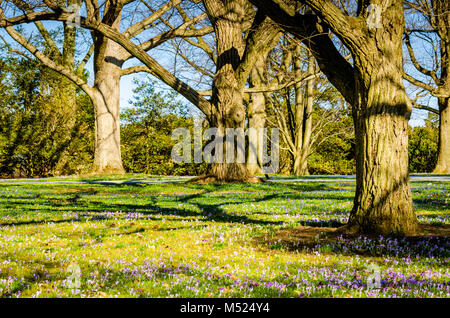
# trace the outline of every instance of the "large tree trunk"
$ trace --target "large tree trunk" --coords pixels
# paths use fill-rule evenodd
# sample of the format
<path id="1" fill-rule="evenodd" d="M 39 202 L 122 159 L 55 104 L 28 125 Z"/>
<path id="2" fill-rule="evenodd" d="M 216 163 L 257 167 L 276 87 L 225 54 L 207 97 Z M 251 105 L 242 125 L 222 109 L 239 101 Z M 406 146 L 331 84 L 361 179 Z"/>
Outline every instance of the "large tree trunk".
<path id="1" fill-rule="evenodd" d="M 205 7 L 215 30 L 217 49 L 217 55 L 216 72 L 213 81 L 211 104 L 214 110 L 210 120 L 211 127 L 216 127 L 224 137 L 227 128 L 245 128 L 245 111 L 243 103 L 243 88 L 238 82 L 238 76 L 237 72 L 245 46 L 242 35 L 242 24 L 245 13 L 247 3 L 243 0 L 235 0 L 225 1 L 210 0 L 204 1 Z M 207 173 L 207 178 L 202 178 L 208 182 L 245 182 L 252 181 L 251 175 L 248 170 L 245 163 L 234 162 L 232 163 L 226 162 L 226 143 L 224 142 L 223 161 L 212 163 Z"/>
<path id="2" fill-rule="evenodd" d="M 347 225 L 343 230 L 367 234 L 371 233 L 375 234 L 414 235 L 420 231 L 417 219 L 413 209 L 412 197 L 410 189 L 408 167 L 408 122 L 412 109 L 410 101 L 406 94 L 402 79 L 403 65 L 402 42 L 404 27 L 403 0 L 386 0 L 379 4 L 382 14 L 376 24 L 367 22 L 369 15 L 366 5 L 361 8 L 364 12 L 360 19 L 355 21 L 350 17 L 343 17 L 351 24 L 344 23 L 333 26 L 341 39 L 350 50 L 354 60 L 354 81 L 352 107 L 356 139 L 356 190 L 353 208 Z M 309 4 L 317 10 L 325 10 L 315 3 L 308 0 Z M 334 19 L 328 12 L 327 18 Z"/>
<path id="3" fill-rule="evenodd" d="M 350 215 L 348 225 L 344 228 L 353 232 L 378 234 L 413 235 L 419 232 L 418 222 L 414 212 L 409 182 L 408 161 L 408 121 L 411 115 L 412 107 L 404 88 L 402 76 L 402 40 L 404 24 L 402 1 L 390 0 L 383 3 L 382 25 L 378 27 L 369 26 L 364 41 L 357 43 L 347 43 L 353 52 L 355 70 L 354 74 L 355 82 L 352 110 L 355 128 L 356 144 L 356 190 L 353 208 Z"/>
<path id="4" fill-rule="evenodd" d="M 115 56 L 121 49 L 120 45 L 108 39 L 100 34 L 96 34 L 97 40 L 95 44 L 94 65 L 95 79 L 93 88 L 95 93 L 92 101 L 95 109 L 95 155 L 94 160 L 93 173 L 104 174 L 120 174 L 125 172 L 122 164 L 120 140 L 120 83 L 121 69 L 123 62 L 116 59 Z M 118 30 L 120 26 L 120 14 L 112 26 Z"/>
<path id="5" fill-rule="evenodd" d="M 95 148 L 94 165 L 92 171 L 97 174 L 119 174 L 124 173 L 121 156 L 120 141 L 120 122 L 119 115 L 120 111 L 117 99 L 118 91 L 109 91 L 111 94 L 104 94 L 111 88 L 115 88 L 113 83 L 118 81 L 108 75 L 108 81 L 103 81 L 107 84 L 97 88 L 93 101 L 95 112 Z"/>
<path id="6" fill-rule="evenodd" d="M 401 76 L 401 54 L 381 55 L 372 56 L 365 61 L 365 67 L 359 67 L 365 71 L 356 81 L 358 94 L 353 113 L 355 126 L 356 144 L 356 191 L 353 209 L 351 213 L 347 227 L 352 232 L 405 235 L 414 235 L 418 229 L 418 223 L 413 208 L 409 183 L 408 166 L 408 124 L 411 108 L 404 89 Z M 376 43 L 386 51 L 386 45 L 391 45 L 401 51 L 401 40 L 397 43 Z"/>
<path id="7" fill-rule="evenodd" d="M 219 60 L 216 73 L 213 82 L 213 90 L 212 103 L 215 110 L 210 122 L 212 127 L 217 127 L 219 131 L 224 137 L 227 128 L 245 128 L 245 112 L 242 93 L 237 84 L 233 68 L 239 60 L 239 53 L 233 43 L 232 39 L 242 35 L 237 30 L 235 35 L 230 26 L 225 24 L 232 24 L 227 21 L 220 21 L 217 28 L 222 31 L 217 33 L 218 43 Z M 224 161 L 227 155 L 226 150 L 226 142 L 223 143 L 224 151 L 223 162 L 217 162 L 212 164 L 207 174 L 213 177 L 218 182 L 245 182 L 249 180 L 250 174 L 246 167 L 245 163 L 234 162 L 230 163 Z M 233 153 L 233 157 L 236 158 Z"/>
<path id="8" fill-rule="evenodd" d="M 438 158 L 436 166 L 433 173 L 444 174 L 450 174 L 450 98 L 440 98 L 438 103 L 439 105 L 439 133 L 438 154 Z"/>

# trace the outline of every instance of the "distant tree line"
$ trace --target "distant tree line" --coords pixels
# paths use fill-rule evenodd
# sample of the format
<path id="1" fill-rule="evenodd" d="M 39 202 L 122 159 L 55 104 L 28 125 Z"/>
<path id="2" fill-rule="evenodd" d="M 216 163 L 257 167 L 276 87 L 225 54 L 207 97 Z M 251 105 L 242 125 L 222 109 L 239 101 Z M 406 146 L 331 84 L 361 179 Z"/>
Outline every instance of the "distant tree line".
<path id="1" fill-rule="evenodd" d="M 0 106 L 0 172 L 2 177 L 40 177 L 89 173 L 91 169 L 94 153 L 94 116 L 92 104 L 84 92 L 76 88 L 76 101 L 75 108 L 69 101 L 67 86 L 74 85 L 64 80 L 62 76 L 37 62 L 4 53 L 0 63 L 0 97 L 3 102 Z M 171 151 L 176 141 L 171 139 L 171 133 L 176 128 L 181 127 L 194 128 L 194 119 L 188 106 L 180 101 L 177 94 L 157 89 L 153 80 L 144 79 L 135 81 L 134 95 L 127 108 L 122 110 L 121 119 L 121 142 L 123 166 L 127 172 L 161 175 L 199 175 L 207 170 L 207 164 L 178 164 L 171 161 Z M 352 126 L 350 111 L 340 111 L 340 117 L 321 131 L 323 142 L 308 158 L 308 170 L 310 174 L 355 174 L 354 133 L 336 134 L 335 132 Z M 409 128 L 410 172 L 432 172 L 437 160 L 438 140 L 438 116 L 430 114 L 423 127 Z M 295 174 L 294 165 L 295 159 L 282 141 L 280 155 L 280 174 Z M 321 106 L 317 102 L 314 114 L 320 113 Z M 314 122 L 321 119 L 314 117 Z"/>

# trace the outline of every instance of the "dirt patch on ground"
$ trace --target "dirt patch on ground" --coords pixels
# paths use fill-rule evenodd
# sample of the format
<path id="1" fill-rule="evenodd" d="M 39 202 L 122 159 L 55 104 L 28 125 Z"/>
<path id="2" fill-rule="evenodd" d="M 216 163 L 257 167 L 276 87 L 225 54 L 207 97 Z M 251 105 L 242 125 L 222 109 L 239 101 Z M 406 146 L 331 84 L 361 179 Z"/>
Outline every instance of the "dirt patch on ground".
<path id="1" fill-rule="evenodd" d="M 450 225 L 437 225 L 421 224 L 424 234 L 423 236 L 427 236 L 446 237 L 450 237 Z"/>
<path id="2" fill-rule="evenodd" d="M 337 241 L 339 237 L 350 241 L 364 236 L 370 238 L 378 238 L 378 236 L 348 234 L 344 234 L 338 230 L 340 228 L 334 227 L 297 226 L 298 227 L 287 229 L 283 229 L 271 234 L 257 237 L 256 240 L 259 245 L 269 246 L 275 243 L 281 244 L 289 249 L 300 249 L 306 247 L 311 247 L 316 245 L 329 243 Z M 441 238 L 450 238 L 450 225 L 437 225 L 421 224 L 423 234 L 415 236 L 405 237 L 404 240 L 412 243 L 427 240 L 433 240 Z"/>
<path id="3" fill-rule="evenodd" d="M 336 230 L 339 228 L 306 226 L 298 226 L 298 227 L 287 229 L 283 229 L 271 234 L 260 236 L 256 238 L 258 245 L 266 246 L 270 246 L 274 244 L 280 244 L 289 249 L 300 249 L 306 247 L 311 247 L 316 245 L 334 241 L 336 241 L 338 236 L 343 234 Z"/>

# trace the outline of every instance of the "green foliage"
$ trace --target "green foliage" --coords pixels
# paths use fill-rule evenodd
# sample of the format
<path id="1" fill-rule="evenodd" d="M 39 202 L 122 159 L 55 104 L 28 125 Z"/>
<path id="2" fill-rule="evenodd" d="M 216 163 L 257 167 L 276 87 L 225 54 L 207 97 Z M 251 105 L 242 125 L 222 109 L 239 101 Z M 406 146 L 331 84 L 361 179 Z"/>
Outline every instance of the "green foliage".
<path id="1" fill-rule="evenodd" d="M 314 146 L 314 150 L 308 159 L 309 170 L 311 174 L 336 174 L 343 175 L 354 174 L 356 169 L 355 156 L 355 143 L 352 117 L 350 107 L 344 107 L 336 105 L 332 108 L 327 108 L 316 106 L 313 113 L 313 118 L 318 118 L 314 121 L 325 120 L 321 130 L 317 132 L 317 142 Z M 335 96 L 331 95 L 330 100 L 336 100 Z"/>
<path id="2" fill-rule="evenodd" d="M 310 173 L 320 175 L 334 174 L 335 175 L 346 175 L 355 173 L 354 141 L 338 137 L 334 137 L 327 140 L 318 151 L 314 153 L 310 156 L 308 161 Z"/>
<path id="3" fill-rule="evenodd" d="M 49 176 L 85 172 L 93 156 L 93 108 L 88 97 L 66 79 L 34 61 L 6 56 L 0 64 L 1 71 L 0 82 L 0 98 L 3 102 L 0 106 L 0 174 L 4 176 L 26 177 Z"/>
<path id="4" fill-rule="evenodd" d="M 313 125 L 319 125 L 317 121 L 326 121 L 326 123 L 322 124 L 321 128 L 314 131 L 312 138 L 316 140 L 312 147 L 308 161 L 308 169 L 310 174 L 315 175 L 324 175 L 333 174 L 346 175 L 355 173 L 355 144 L 352 118 L 349 110 L 332 107 L 327 108 L 318 103 L 314 104 L 313 119 Z M 293 160 L 285 150 L 280 152 L 281 173 L 289 173 L 291 169 Z"/>
<path id="5" fill-rule="evenodd" d="M 131 107 L 123 111 L 121 115 L 122 120 L 121 135 L 123 165 L 127 172 L 166 175 L 198 175 L 207 167 L 203 164 L 176 164 L 171 159 L 171 150 L 178 141 L 170 139 L 173 129 L 184 127 L 193 130 L 193 119 L 189 117 L 189 108 L 178 101 L 176 93 L 166 93 L 156 90 L 154 81 L 135 81 L 137 87 L 133 90 L 134 94 L 133 99 L 130 103 Z"/>
<path id="6" fill-rule="evenodd" d="M 437 127 L 436 116 L 431 113 L 425 123 L 425 127 L 418 127 L 410 128 L 409 133 L 409 166 L 410 172 L 424 173 L 433 171 L 437 161 L 438 151 L 438 136 L 439 132 Z"/>

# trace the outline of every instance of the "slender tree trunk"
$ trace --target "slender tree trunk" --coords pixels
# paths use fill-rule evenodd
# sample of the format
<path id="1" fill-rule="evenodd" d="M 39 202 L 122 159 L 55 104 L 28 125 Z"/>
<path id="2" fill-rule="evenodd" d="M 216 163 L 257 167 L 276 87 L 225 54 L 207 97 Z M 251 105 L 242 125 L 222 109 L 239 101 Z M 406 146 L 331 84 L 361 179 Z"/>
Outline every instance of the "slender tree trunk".
<path id="1" fill-rule="evenodd" d="M 303 143 L 304 138 L 303 136 L 305 129 L 304 125 L 305 123 L 305 114 L 304 91 L 302 83 L 295 83 L 295 103 L 294 107 L 295 115 L 295 123 L 294 142 L 295 148 L 293 151 L 294 162 L 293 163 L 293 175 L 303 175 L 305 166 L 308 164 L 304 162 L 304 156 L 302 156 L 303 148 L 304 148 Z M 294 73 L 296 78 L 301 77 L 303 72 L 302 70 L 301 49 L 301 45 L 297 44 L 295 51 L 295 55 L 293 59 L 293 65 Z"/>
<path id="2" fill-rule="evenodd" d="M 266 100 L 263 92 L 256 93 L 252 93 L 250 102 L 247 110 L 248 116 L 248 128 L 255 129 L 255 133 L 249 134 L 248 138 L 249 142 L 248 147 L 248 153 L 247 168 L 250 174 L 254 175 L 262 172 L 261 171 L 260 165 L 263 161 L 262 154 L 262 145 L 263 141 L 261 133 L 258 132 L 265 127 L 265 106 Z M 263 75 L 265 71 L 266 59 L 264 56 L 260 56 L 257 60 L 250 74 L 250 87 L 261 87 L 264 83 Z"/>
<path id="3" fill-rule="evenodd" d="M 313 117 L 312 119 L 314 96 L 314 92 L 315 80 L 310 78 L 307 82 L 306 93 L 306 108 L 304 114 L 304 128 L 303 139 L 302 146 L 303 144 L 302 153 L 302 160 L 303 164 L 302 167 L 302 171 L 304 175 L 309 175 L 307 160 L 309 156 L 310 152 L 311 145 L 312 125 Z M 308 65 L 308 75 L 313 75 L 315 72 L 315 60 L 313 56 L 309 52 Z"/>
<path id="4" fill-rule="evenodd" d="M 68 25 L 65 22 L 64 27 L 64 36 L 63 49 L 62 60 L 63 64 L 71 70 L 75 69 L 75 56 L 76 34 L 76 28 Z M 76 86 L 73 82 L 68 79 L 64 77 L 63 81 L 64 81 L 66 88 L 67 86 L 66 94 L 70 97 L 73 108 L 75 108 L 76 104 Z"/>
<path id="5" fill-rule="evenodd" d="M 439 38 L 440 50 L 440 77 L 439 85 L 442 93 L 445 93 L 438 99 L 439 113 L 439 131 L 438 154 L 437 163 L 433 173 L 446 174 L 450 174 L 450 30 L 449 26 L 450 20 L 450 4 L 448 1 L 432 0 L 431 5 L 432 9 L 430 17 L 434 28 Z"/>
<path id="6" fill-rule="evenodd" d="M 438 154 L 438 158 L 436 166 L 433 172 L 443 174 L 450 174 L 450 30 L 449 26 L 450 20 L 450 3 L 447 1 L 432 0 L 431 3 L 434 14 L 432 21 L 434 21 L 436 30 L 440 40 L 440 62 L 441 66 L 440 79 L 440 87 L 445 96 L 438 98 L 439 114 L 439 131 Z"/>
<path id="7" fill-rule="evenodd" d="M 439 106 L 439 131 L 438 154 L 438 158 L 436 166 L 433 173 L 446 174 L 450 174 L 450 98 L 440 98 L 438 102 Z"/>
<path id="8" fill-rule="evenodd" d="M 307 160 L 309 156 L 312 130 L 312 116 L 314 96 L 314 86 L 315 82 L 313 78 L 307 81 L 306 88 L 306 104 L 304 101 L 302 84 L 296 84 L 295 88 L 296 96 L 296 142 L 295 141 L 296 149 L 294 159 L 293 171 L 295 175 L 309 175 Z M 296 49 L 296 57 L 294 60 L 294 68 L 296 73 L 296 77 L 300 77 L 302 75 L 300 58 L 301 48 L 299 44 Z M 314 58 L 310 53 L 308 60 L 308 75 L 314 74 L 315 70 L 315 62 Z"/>
<path id="9" fill-rule="evenodd" d="M 93 100 L 95 111 L 95 152 L 93 172 L 100 174 L 119 174 L 124 173 L 121 156 L 120 137 L 120 83 L 121 69 L 123 62 L 115 59 L 116 53 L 120 52 L 121 46 L 100 34 L 96 34 L 97 40 L 95 44 L 94 63 L 95 79 L 93 88 L 95 93 Z M 120 15 L 112 26 L 118 30 L 120 25 Z"/>

